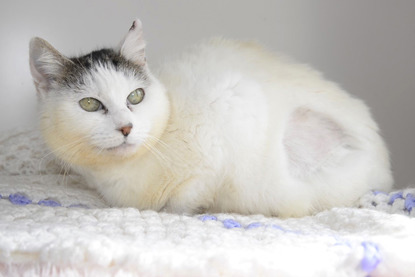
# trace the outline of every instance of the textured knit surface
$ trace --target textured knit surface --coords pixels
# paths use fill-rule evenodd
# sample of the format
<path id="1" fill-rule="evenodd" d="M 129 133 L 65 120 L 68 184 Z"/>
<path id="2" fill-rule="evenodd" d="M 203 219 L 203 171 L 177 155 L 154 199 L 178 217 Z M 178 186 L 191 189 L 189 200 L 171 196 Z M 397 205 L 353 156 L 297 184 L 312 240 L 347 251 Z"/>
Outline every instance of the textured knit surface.
<path id="1" fill-rule="evenodd" d="M 189 216 L 143 211 L 130 208 L 109 208 L 96 192 L 82 186 L 82 178 L 66 171 L 64 166 L 55 161 L 43 145 L 36 131 L 16 131 L 0 135 L 0 276 L 7 276 L 333 276 L 415 276 L 415 256 L 412 251 L 415 244 L 415 188 L 388 193 L 382 192 L 371 192 L 363 196 L 354 207 L 332 209 L 309 217 L 284 219 L 266 217 L 259 215 L 245 216 L 233 214 L 209 214 Z"/>

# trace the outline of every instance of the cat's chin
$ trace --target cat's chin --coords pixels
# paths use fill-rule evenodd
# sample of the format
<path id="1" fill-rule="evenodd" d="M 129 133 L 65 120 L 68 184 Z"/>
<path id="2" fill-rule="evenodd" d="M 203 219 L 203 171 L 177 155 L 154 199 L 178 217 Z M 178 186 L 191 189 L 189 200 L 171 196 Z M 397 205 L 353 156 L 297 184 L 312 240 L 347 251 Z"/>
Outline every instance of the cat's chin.
<path id="1" fill-rule="evenodd" d="M 131 156 L 135 154 L 138 148 L 138 145 L 134 144 L 126 143 L 124 143 L 120 145 L 115 147 L 106 148 L 105 150 L 108 154 L 121 157 L 126 157 Z"/>

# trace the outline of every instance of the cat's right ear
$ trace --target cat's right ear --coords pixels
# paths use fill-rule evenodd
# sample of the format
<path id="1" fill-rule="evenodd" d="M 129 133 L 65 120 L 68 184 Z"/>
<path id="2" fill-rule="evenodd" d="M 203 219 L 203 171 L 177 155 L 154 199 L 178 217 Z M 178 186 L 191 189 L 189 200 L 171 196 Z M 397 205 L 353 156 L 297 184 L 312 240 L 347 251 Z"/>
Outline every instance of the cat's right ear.
<path id="1" fill-rule="evenodd" d="M 120 51 L 120 54 L 130 61 L 140 66 L 144 66 L 146 64 L 145 47 L 145 42 L 143 36 L 142 24 L 140 20 L 136 19 L 133 23 L 124 39 L 121 42 L 119 47 Z"/>
<path id="2" fill-rule="evenodd" d="M 31 39 L 29 50 L 30 68 L 31 74 L 37 90 L 40 94 L 45 93 L 48 91 L 53 80 L 56 80 L 63 72 L 64 66 L 69 60 L 60 53 L 46 41 L 40 38 L 35 38 Z"/>

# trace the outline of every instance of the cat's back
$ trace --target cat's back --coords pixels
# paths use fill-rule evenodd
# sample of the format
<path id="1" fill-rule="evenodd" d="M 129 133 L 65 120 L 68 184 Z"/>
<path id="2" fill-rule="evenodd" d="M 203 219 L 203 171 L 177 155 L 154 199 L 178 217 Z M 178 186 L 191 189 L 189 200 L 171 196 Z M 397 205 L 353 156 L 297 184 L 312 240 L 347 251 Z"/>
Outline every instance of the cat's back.
<path id="1" fill-rule="evenodd" d="M 349 95 L 339 88 L 336 84 L 325 79 L 320 72 L 305 64 L 299 63 L 287 56 L 271 51 L 254 41 L 245 41 L 220 38 L 211 38 L 191 47 L 180 56 L 172 61 L 165 64 L 160 72 L 160 78 L 166 86 L 171 97 L 179 106 L 180 100 L 193 99 L 193 104 L 197 105 L 199 100 L 202 105 L 215 100 L 225 91 L 235 91 L 238 95 L 236 88 L 240 89 L 245 86 L 258 98 L 265 97 L 268 103 L 273 103 L 274 107 L 284 109 L 290 106 L 297 106 L 303 103 L 318 102 L 322 100 L 335 102 L 351 100 Z M 357 100 L 353 105 L 359 105 Z"/>
<path id="2" fill-rule="evenodd" d="M 320 78 L 320 73 L 308 66 L 303 64 L 297 63 L 287 56 L 270 51 L 263 46 L 254 41 L 246 41 L 221 38 L 211 38 L 189 48 L 180 56 L 163 66 L 160 76 L 163 81 L 171 84 L 176 85 L 194 82 L 195 88 L 199 88 L 209 82 L 217 82 L 226 81 L 230 74 L 234 76 L 238 75 L 242 78 L 260 81 L 268 81 L 278 79 L 281 83 L 290 82 L 294 79 L 301 80 L 306 83 L 317 82 Z"/>
<path id="3" fill-rule="evenodd" d="M 180 57 L 165 65 L 160 72 L 159 77 L 166 87 L 170 99 L 173 114 L 179 114 L 184 117 L 195 117 L 200 116 L 209 119 L 212 124 L 223 125 L 228 128 L 226 121 L 236 125 L 242 119 L 246 128 L 251 121 L 251 126 L 267 124 L 274 126 L 279 126 L 284 124 L 294 110 L 300 107 L 306 107 L 344 121 L 344 125 L 354 125 L 358 128 L 357 122 L 377 130 L 377 125 L 372 119 L 368 107 L 360 100 L 353 97 L 342 89 L 336 84 L 325 79 L 320 72 L 305 64 L 299 63 L 286 56 L 272 52 L 256 42 L 233 40 L 221 38 L 212 38 L 190 48 Z M 283 129 L 275 128 L 276 132 Z"/>
<path id="4" fill-rule="evenodd" d="M 172 61 L 165 64 L 160 72 L 159 77 L 166 87 L 170 99 L 173 114 L 179 114 L 184 117 L 195 117 L 202 115 L 209 118 L 211 122 L 215 122 L 219 125 L 226 122 L 238 123 L 237 117 L 243 119 L 253 115 L 265 122 L 265 114 L 269 109 L 269 104 L 273 101 L 272 110 L 278 108 L 281 112 L 290 105 L 290 92 L 285 89 L 295 83 L 311 83 L 319 74 L 303 65 L 293 63 L 287 58 L 273 54 L 254 42 L 233 40 L 221 38 L 211 38 L 191 47 L 180 56 Z"/>
<path id="5" fill-rule="evenodd" d="M 179 149 L 185 159 L 194 161 L 202 170 L 198 171 L 192 165 L 190 175 L 206 171 L 208 176 L 214 176 L 211 186 L 223 185 L 216 197 L 218 211 L 236 210 L 248 213 L 254 211 L 268 214 L 283 213 L 299 215 L 320 206 L 330 206 L 336 203 L 349 203 L 369 189 L 390 187 L 391 178 L 387 151 L 366 105 L 323 77 L 319 72 L 306 65 L 294 62 L 289 58 L 268 51 L 256 43 L 221 39 L 212 39 L 193 47 L 177 60 L 166 65 L 159 77 L 167 89 L 171 104 L 171 121 L 167 130 L 170 137 L 165 138 L 174 149 Z M 260 208 L 256 205 L 258 197 L 269 203 L 260 207 L 272 207 L 273 211 Z M 276 205 L 274 195 L 284 195 L 284 201 Z M 345 180 L 340 182 L 338 176 L 349 176 Z M 219 195 L 227 195 L 223 199 Z"/>

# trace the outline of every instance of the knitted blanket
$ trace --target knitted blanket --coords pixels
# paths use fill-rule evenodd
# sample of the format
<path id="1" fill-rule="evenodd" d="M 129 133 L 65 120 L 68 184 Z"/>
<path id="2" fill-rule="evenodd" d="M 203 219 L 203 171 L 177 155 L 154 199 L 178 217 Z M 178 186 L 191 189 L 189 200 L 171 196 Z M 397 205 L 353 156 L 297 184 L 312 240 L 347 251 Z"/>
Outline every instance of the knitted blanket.
<path id="1" fill-rule="evenodd" d="M 256 215 L 246 216 L 235 214 L 206 214 L 190 216 L 143 211 L 131 208 L 110 208 L 96 192 L 83 187 L 81 178 L 56 162 L 43 145 L 36 131 L 16 131 L 0 135 L 0 276 L 7 276 L 415 276 L 415 256 L 413 250 L 415 243 L 415 189 L 406 189 L 389 193 L 376 191 L 366 194 L 352 207 L 340 207 L 303 218 L 280 219 Z"/>

